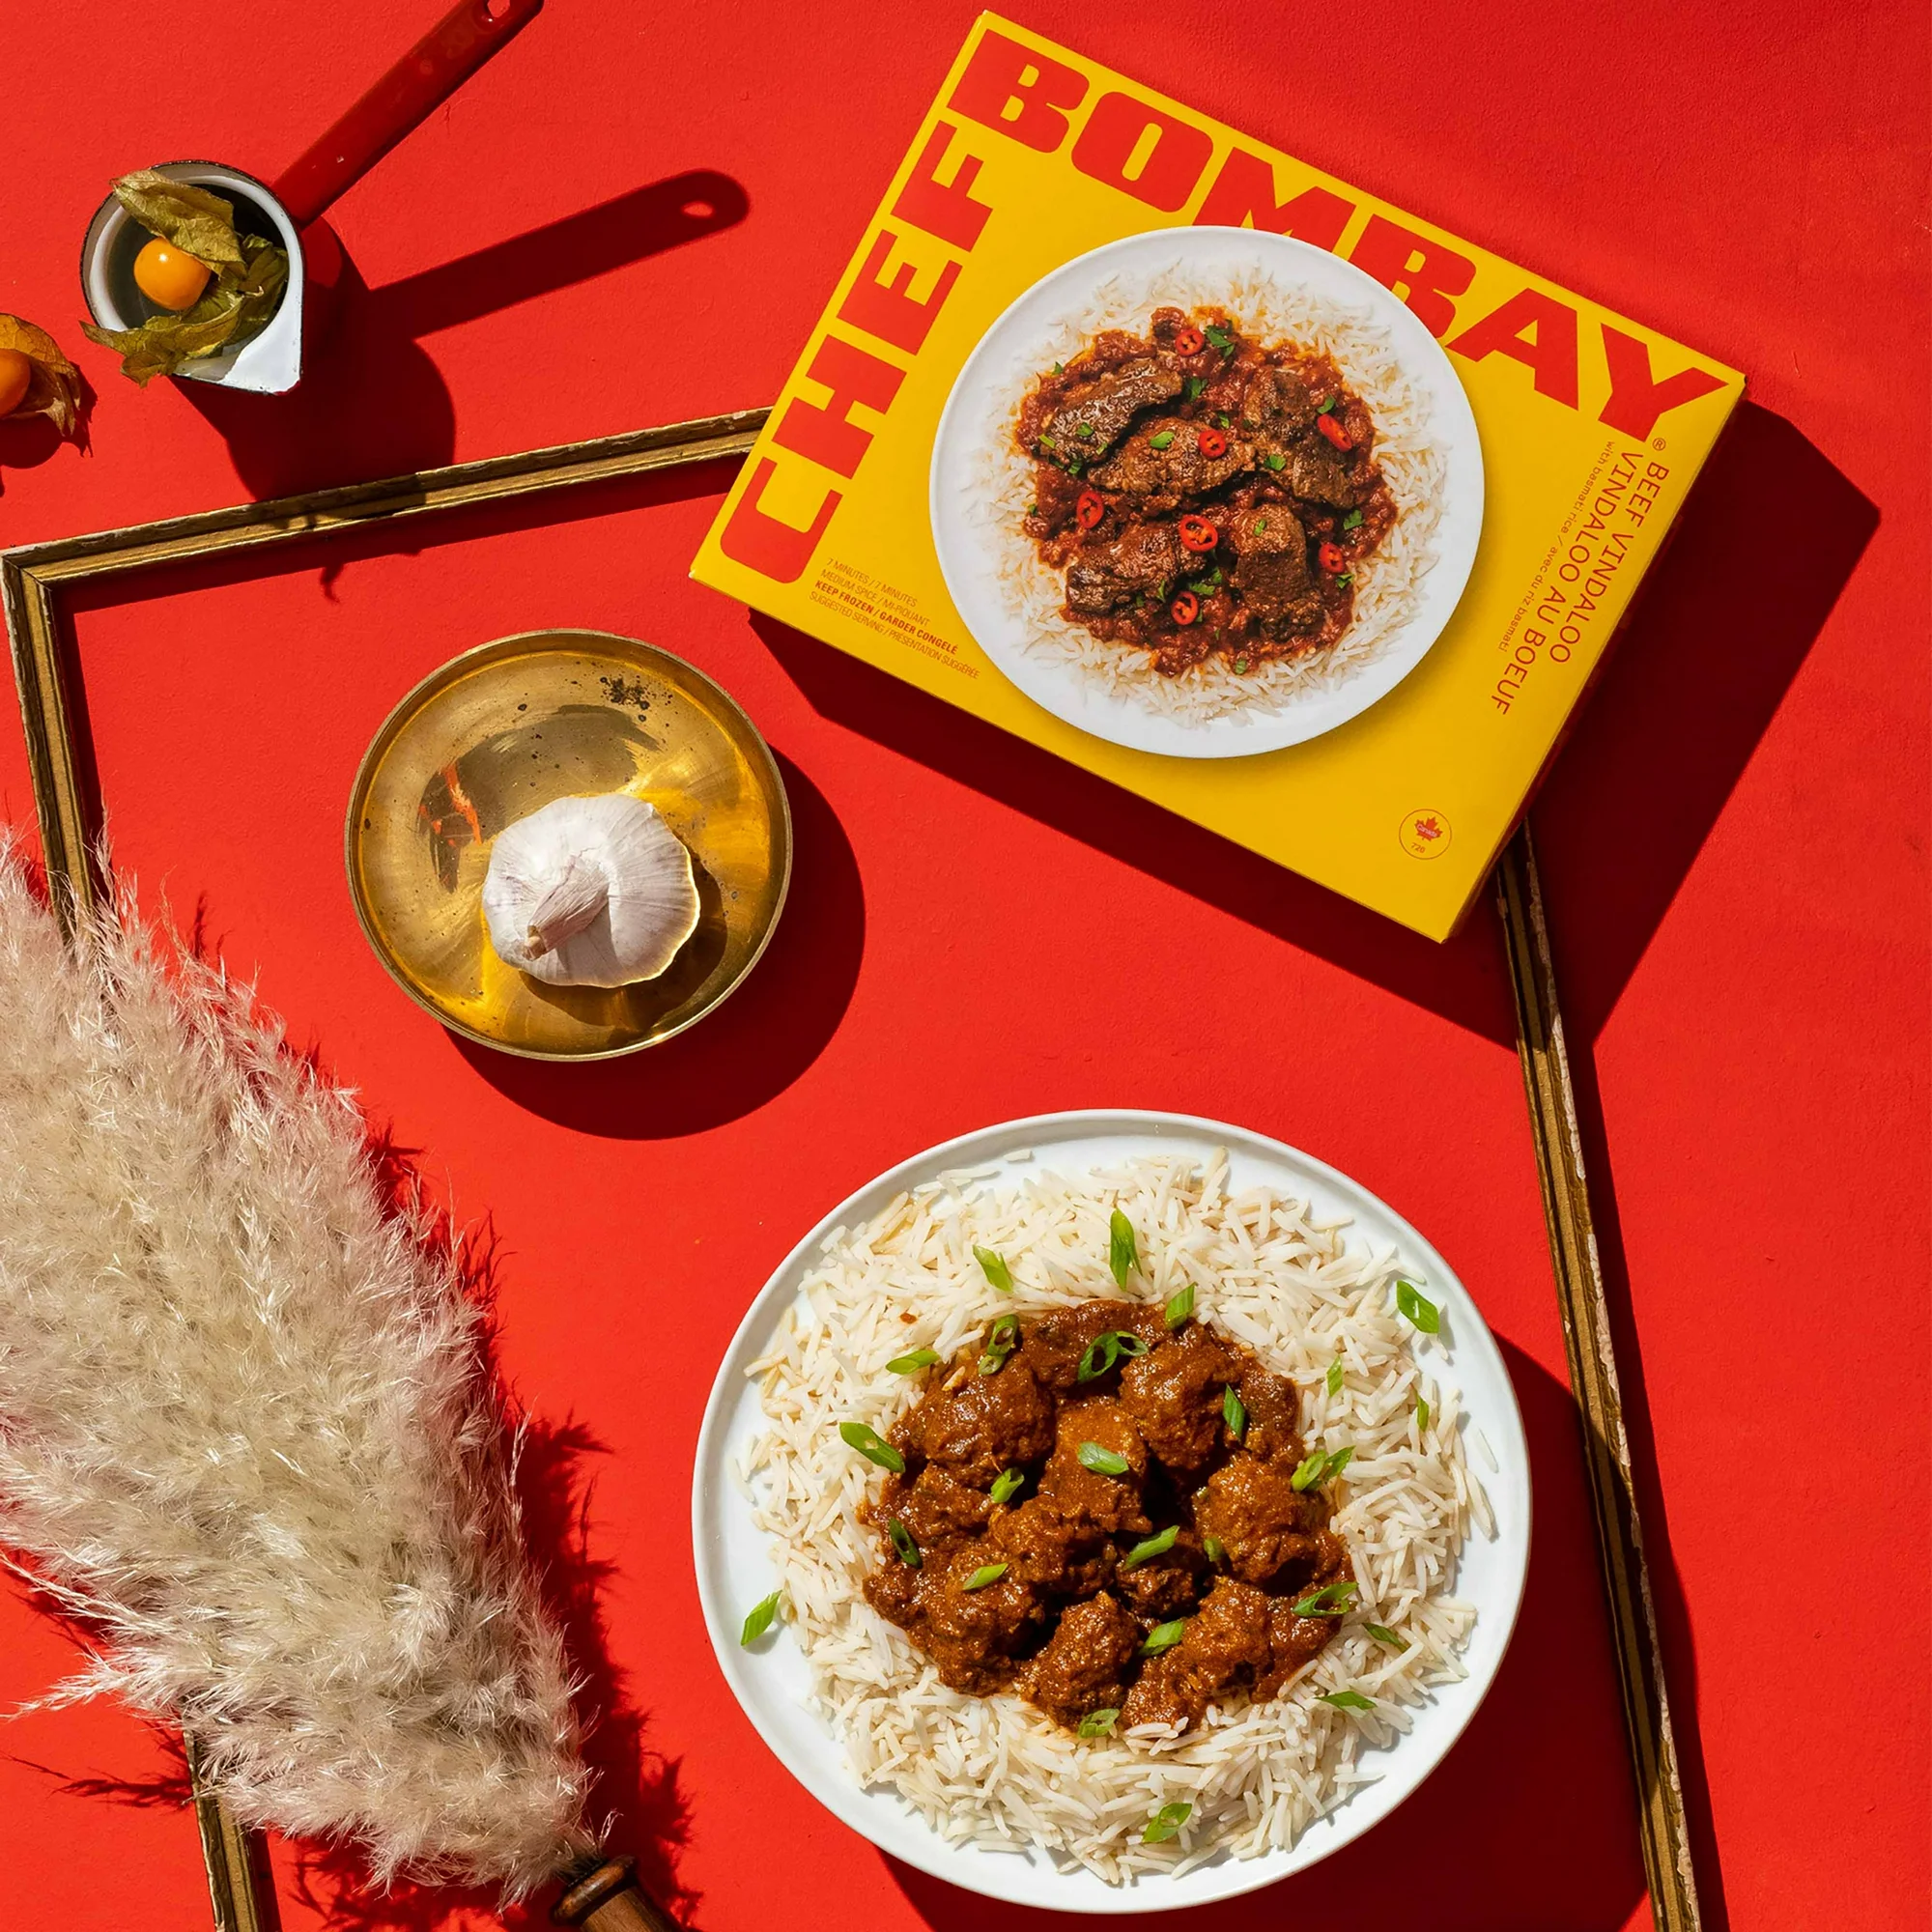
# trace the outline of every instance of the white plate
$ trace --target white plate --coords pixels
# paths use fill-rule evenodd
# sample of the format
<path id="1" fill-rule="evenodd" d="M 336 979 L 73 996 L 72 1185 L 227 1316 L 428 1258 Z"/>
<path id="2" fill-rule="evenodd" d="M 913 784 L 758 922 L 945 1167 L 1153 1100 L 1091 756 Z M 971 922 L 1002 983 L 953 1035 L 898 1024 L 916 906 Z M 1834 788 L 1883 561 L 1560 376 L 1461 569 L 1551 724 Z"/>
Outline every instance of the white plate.
<path id="1" fill-rule="evenodd" d="M 941 1144 L 889 1170 L 839 1205 L 802 1239 L 753 1301 L 726 1352 L 703 1417 L 694 1482 L 694 1556 L 705 1620 L 721 1667 L 750 1720 L 789 1771 L 835 1815 L 897 1860 L 969 1889 L 1014 1903 L 1091 1913 L 1141 1912 L 1196 1905 L 1247 1892 L 1319 1861 L 1391 1813 L 1445 1755 L 1481 1702 L 1501 1662 L 1520 1602 L 1528 1554 L 1530 1504 L 1526 1439 L 1509 1378 L 1493 1338 L 1447 1264 L 1413 1228 L 1368 1191 L 1325 1164 L 1260 1134 L 1198 1118 L 1112 1109 L 1058 1114 L 1003 1123 Z M 1118 1889 L 1081 1868 L 1062 1868 L 1045 1853 L 1000 1852 L 945 1843 L 890 1788 L 862 1788 L 826 1722 L 808 1707 L 809 1667 L 786 1623 L 773 1646 L 753 1654 L 738 1643 L 745 1612 L 773 1589 L 770 1551 L 730 1471 L 763 1426 L 756 1389 L 744 1371 L 768 1349 L 831 1230 L 869 1220 L 898 1193 L 959 1168 L 979 1168 L 1031 1151 L 1034 1159 L 1011 1168 L 1015 1183 L 1043 1168 L 1074 1173 L 1154 1153 L 1205 1158 L 1226 1148 L 1236 1186 L 1264 1184 L 1351 1221 L 1350 1239 L 1396 1250 L 1442 1311 L 1442 1333 L 1424 1354 L 1432 1375 L 1460 1388 L 1469 1430 L 1481 1429 L 1500 1466 L 1493 1474 L 1473 1444 L 1469 1460 L 1488 1489 L 1498 1529 L 1493 1541 L 1473 1532 L 1464 1548 L 1456 1588 L 1479 1612 L 1463 1661 L 1469 1674 L 1413 1710 L 1413 1728 L 1387 1748 L 1364 1752 L 1362 1767 L 1379 1775 L 1286 1851 L 1241 1861 L 1224 1856 L 1175 1878 L 1156 1875 Z"/>
<path id="2" fill-rule="evenodd" d="M 1154 230 L 1090 251 L 1044 277 L 1015 300 L 983 335 L 955 381 L 936 433 L 930 475 L 930 515 L 937 555 L 952 600 L 977 641 L 1013 683 L 1052 714 L 1085 731 L 1131 749 L 1185 757 L 1231 757 L 1279 750 L 1328 732 L 1378 703 L 1421 662 L 1456 609 L 1474 562 L 1484 518 L 1484 476 L 1479 436 L 1465 393 L 1440 345 L 1408 308 L 1370 276 L 1325 249 L 1245 227 Z M 1008 433 L 999 415 L 1016 367 L 1040 368 L 1040 345 L 1092 301 L 1099 286 L 1114 275 L 1153 275 L 1179 264 L 1205 279 L 1264 271 L 1282 284 L 1371 315 L 1386 329 L 1405 371 L 1429 408 L 1434 432 L 1447 458 L 1443 505 L 1435 539 L 1435 556 L 1413 619 L 1352 675 L 1333 687 L 1312 689 L 1275 708 L 1191 724 L 1163 716 L 1027 647 L 1025 625 L 1001 588 L 994 546 L 1027 539 L 959 516 L 982 477 L 987 439 Z"/>

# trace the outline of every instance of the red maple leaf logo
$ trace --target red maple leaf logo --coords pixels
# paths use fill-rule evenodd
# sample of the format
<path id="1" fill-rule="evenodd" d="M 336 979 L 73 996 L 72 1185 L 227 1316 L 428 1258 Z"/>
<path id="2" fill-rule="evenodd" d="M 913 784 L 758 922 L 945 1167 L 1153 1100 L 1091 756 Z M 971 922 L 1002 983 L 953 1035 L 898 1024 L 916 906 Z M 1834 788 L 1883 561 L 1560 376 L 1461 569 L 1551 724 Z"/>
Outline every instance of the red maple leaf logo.
<path id="1" fill-rule="evenodd" d="M 1413 828 L 1416 836 L 1426 841 L 1433 840 L 1442 836 L 1442 830 L 1436 818 L 1432 815 L 1417 820 Z"/>

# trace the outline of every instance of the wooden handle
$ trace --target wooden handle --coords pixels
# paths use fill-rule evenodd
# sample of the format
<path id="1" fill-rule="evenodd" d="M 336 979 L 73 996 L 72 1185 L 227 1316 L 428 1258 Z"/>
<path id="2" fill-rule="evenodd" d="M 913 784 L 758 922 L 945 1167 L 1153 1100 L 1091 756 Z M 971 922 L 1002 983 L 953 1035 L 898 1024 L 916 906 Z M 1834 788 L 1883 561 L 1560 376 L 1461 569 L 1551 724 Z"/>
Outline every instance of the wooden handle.
<path id="1" fill-rule="evenodd" d="M 347 189 L 518 34 L 542 10 L 543 0 L 458 0 L 458 4 L 277 179 L 272 189 L 298 229 L 311 224 Z"/>
<path id="2" fill-rule="evenodd" d="M 587 1932 L 682 1932 L 674 1919 L 635 1885 L 634 1860 L 625 1857 L 604 1862 L 569 1887 L 552 1910 L 552 1920 L 558 1925 L 585 1927 Z"/>

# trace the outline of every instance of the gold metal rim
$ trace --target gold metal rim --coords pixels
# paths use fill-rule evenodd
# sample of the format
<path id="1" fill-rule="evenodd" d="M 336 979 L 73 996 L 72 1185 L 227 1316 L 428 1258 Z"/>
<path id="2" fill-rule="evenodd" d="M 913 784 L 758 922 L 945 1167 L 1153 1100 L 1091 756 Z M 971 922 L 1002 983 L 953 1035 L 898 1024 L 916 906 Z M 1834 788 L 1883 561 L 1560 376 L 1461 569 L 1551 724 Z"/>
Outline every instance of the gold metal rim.
<path id="1" fill-rule="evenodd" d="M 359 926 L 376 958 L 406 995 L 443 1028 L 491 1050 L 521 1058 L 564 1065 L 611 1060 L 664 1045 L 716 1012 L 735 993 L 764 955 L 787 903 L 795 848 L 793 822 L 787 789 L 770 746 L 742 705 L 707 672 L 660 645 L 615 633 L 574 627 L 548 627 L 494 639 L 473 646 L 431 670 L 397 700 L 375 733 L 358 765 L 345 811 L 343 850 L 347 885 Z M 724 709 L 741 723 L 750 744 L 756 746 L 778 803 L 777 826 L 782 837 L 783 854 L 772 909 L 758 939 L 731 980 L 706 1005 L 667 1030 L 605 1049 L 559 1052 L 510 1043 L 474 1028 L 441 1009 L 402 973 L 374 926 L 355 864 L 358 821 L 377 764 L 406 724 L 437 689 L 463 676 L 465 667 L 504 647 L 566 638 L 646 652 L 668 662 L 714 694 Z"/>

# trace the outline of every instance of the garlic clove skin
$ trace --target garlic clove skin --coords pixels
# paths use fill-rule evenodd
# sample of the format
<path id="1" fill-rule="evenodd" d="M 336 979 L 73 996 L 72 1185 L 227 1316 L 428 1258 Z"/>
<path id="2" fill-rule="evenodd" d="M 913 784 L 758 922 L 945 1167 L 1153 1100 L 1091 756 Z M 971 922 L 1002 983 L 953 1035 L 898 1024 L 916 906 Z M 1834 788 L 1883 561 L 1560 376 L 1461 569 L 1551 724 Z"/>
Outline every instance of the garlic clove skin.
<path id="1" fill-rule="evenodd" d="M 497 834 L 481 894 L 491 946 L 505 962 L 550 984 L 615 987 L 654 978 L 664 972 L 699 923 L 699 902 L 689 852 L 653 807 L 625 793 L 557 799 Z"/>

